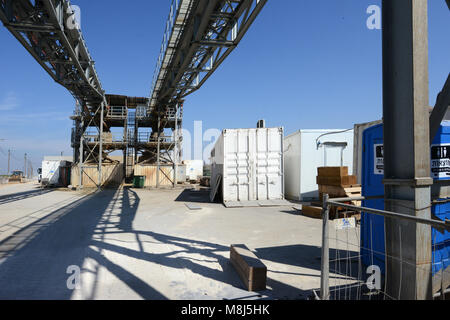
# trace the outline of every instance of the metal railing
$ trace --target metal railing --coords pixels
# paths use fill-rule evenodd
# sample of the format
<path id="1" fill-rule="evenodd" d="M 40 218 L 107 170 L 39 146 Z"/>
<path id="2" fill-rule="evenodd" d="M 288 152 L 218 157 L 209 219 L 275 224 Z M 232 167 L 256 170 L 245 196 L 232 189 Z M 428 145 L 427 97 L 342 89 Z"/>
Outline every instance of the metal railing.
<path id="1" fill-rule="evenodd" d="M 165 76 L 165 71 L 163 70 L 163 65 L 169 65 L 173 56 L 173 51 L 168 55 L 169 44 L 171 44 L 171 50 L 174 51 L 178 44 L 183 31 L 186 16 L 190 13 L 189 6 L 190 8 L 191 1 L 189 1 L 184 11 L 180 10 L 180 6 L 183 0 L 172 0 L 169 16 L 166 22 L 166 26 L 159 56 L 153 78 L 150 96 L 151 99 L 150 106 L 154 106 L 156 102 L 156 95 Z"/>
<path id="2" fill-rule="evenodd" d="M 416 268 L 417 272 L 431 272 L 433 291 L 433 298 L 444 297 L 449 292 L 450 270 L 448 266 L 450 244 L 448 239 L 443 243 L 436 243 L 436 233 L 444 234 L 450 230 L 450 221 L 428 219 L 400 213 L 353 205 L 354 201 L 361 201 L 381 199 L 385 197 L 355 197 L 330 199 L 328 194 L 323 194 L 322 226 L 322 250 L 320 295 L 319 299 L 326 300 L 334 299 L 338 300 L 383 299 L 401 299 L 401 292 L 407 284 L 399 282 L 398 295 L 394 296 L 386 291 L 387 278 L 391 276 L 385 266 L 385 261 L 390 260 L 402 265 L 400 274 L 410 268 Z M 332 221 L 331 210 L 336 210 L 336 217 L 338 217 L 338 208 L 365 215 L 371 215 L 399 220 L 399 241 L 401 241 L 402 225 L 405 229 L 405 223 L 411 222 L 417 224 L 423 224 L 434 228 L 433 234 L 431 270 L 426 266 L 416 265 L 404 257 L 400 251 L 399 256 L 390 255 L 378 247 L 374 247 L 374 240 L 380 237 L 386 238 L 385 234 L 375 234 L 380 230 L 372 225 L 372 220 L 362 218 L 361 228 L 358 228 L 356 219 L 352 217 Z M 362 243 L 361 233 L 369 231 L 370 244 Z M 375 273 L 381 273 L 380 278 L 376 281 Z M 367 271 L 363 273 L 363 265 L 367 267 Z M 334 286 L 329 285 L 334 281 Z M 364 224 L 364 231 L 361 229 Z"/>
<path id="3" fill-rule="evenodd" d="M 128 108 L 124 106 L 112 106 L 107 109 L 106 118 L 117 119 L 126 119 L 128 116 Z"/>
<path id="4" fill-rule="evenodd" d="M 127 137 L 122 133 L 111 133 L 105 132 L 103 133 L 102 142 L 105 144 L 121 144 L 127 142 Z M 85 142 L 88 143 L 98 143 L 100 139 L 99 138 L 99 134 L 97 133 L 90 132 L 86 132 L 83 137 Z"/>
<path id="5" fill-rule="evenodd" d="M 158 142 L 158 138 L 156 137 L 152 137 L 151 133 L 147 132 L 139 132 L 137 136 L 137 142 L 140 143 L 148 143 L 153 142 L 151 143 L 156 143 Z M 170 143 L 174 141 L 174 140 L 173 136 L 160 136 L 160 142 L 163 143 Z"/>

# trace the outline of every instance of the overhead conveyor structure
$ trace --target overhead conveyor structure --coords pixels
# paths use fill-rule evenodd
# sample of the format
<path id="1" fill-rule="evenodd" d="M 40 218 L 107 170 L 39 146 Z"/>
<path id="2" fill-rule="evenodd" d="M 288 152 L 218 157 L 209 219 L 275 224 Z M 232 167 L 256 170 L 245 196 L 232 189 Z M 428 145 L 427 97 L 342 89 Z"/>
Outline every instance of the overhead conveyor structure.
<path id="1" fill-rule="evenodd" d="M 166 26 L 160 53 L 155 71 L 151 89 L 148 113 L 150 114 L 153 137 L 157 142 L 154 150 L 146 150 L 151 154 L 156 155 L 157 172 L 159 173 L 161 164 L 175 166 L 180 155 L 181 141 L 182 105 L 186 96 L 198 90 L 237 46 L 268 0 L 240 0 L 236 1 L 206 0 L 173 0 Z M 164 135 L 164 129 L 173 129 L 174 142 L 167 145 L 175 150 L 165 148 L 160 142 L 168 140 Z"/>
<path id="2" fill-rule="evenodd" d="M 124 152 L 124 166 L 127 178 L 133 175 L 133 165 L 141 163 L 158 165 L 158 175 L 162 166 L 174 166 L 173 184 L 176 184 L 176 166 L 181 158 L 183 99 L 189 94 L 200 88 L 239 43 L 268 0 L 173 0 L 166 26 L 161 50 L 154 76 L 149 99 L 106 94 L 102 87 L 84 39 L 75 19 L 75 13 L 68 0 L 0 0 L 0 19 L 7 28 L 56 82 L 67 88 L 77 101 L 73 117 L 72 146 L 74 150 L 74 161 L 80 168 L 80 187 L 82 183 L 85 168 L 98 167 L 98 187 L 102 182 L 102 164 L 109 159 L 109 153 L 119 150 Z M 116 137 L 110 132 L 113 127 L 123 128 L 123 135 Z"/>
<path id="3" fill-rule="evenodd" d="M 0 18 L 4 25 L 26 49 L 50 76 L 58 83 L 65 87 L 75 98 L 78 106 L 75 121 L 74 139 L 76 148 L 75 157 L 80 164 L 81 171 L 85 161 L 99 168 L 99 181 L 101 181 L 102 145 L 102 140 L 98 139 L 94 146 L 89 146 L 83 142 L 85 134 L 88 128 L 93 128 L 100 137 L 102 132 L 109 129 L 103 126 L 103 110 L 106 104 L 105 94 L 96 71 L 94 64 L 82 34 L 74 18 L 74 12 L 69 1 L 53 0 L 39 0 L 35 1 L 23 0 L 0 0 Z"/>

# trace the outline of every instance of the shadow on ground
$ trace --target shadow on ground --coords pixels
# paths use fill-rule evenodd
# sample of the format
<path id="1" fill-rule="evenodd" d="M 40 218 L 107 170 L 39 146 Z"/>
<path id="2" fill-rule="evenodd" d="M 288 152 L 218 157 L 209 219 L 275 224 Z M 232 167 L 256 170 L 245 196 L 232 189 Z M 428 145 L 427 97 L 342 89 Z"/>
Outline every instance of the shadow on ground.
<path id="1" fill-rule="evenodd" d="M 0 299 L 50 299 L 65 300 L 73 298 L 74 293 L 67 285 L 68 276 L 67 271 L 68 266 L 83 266 L 86 259 L 95 261 L 98 265 L 94 270 L 81 269 L 83 273 L 89 273 L 93 275 L 92 287 L 82 289 L 88 292 L 86 299 L 97 299 L 105 297 L 97 295 L 99 287 L 98 274 L 99 266 L 103 267 L 142 298 L 149 300 L 161 300 L 167 297 L 131 271 L 133 267 L 126 263 L 118 264 L 108 259 L 104 253 L 114 253 L 133 261 L 152 262 L 175 271 L 189 270 L 196 275 L 223 283 L 239 289 L 245 289 L 237 274 L 229 262 L 228 255 L 229 247 L 204 241 L 200 241 L 162 234 L 146 230 L 136 230 L 134 223 L 140 201 L 139 196 L 130 188 L 121 188 L 113 190 L 105 190 L 85 197 L 55 211 L 43 218 L 23 228 L 10 237 L 0 242 Z M 260 258 L 287 264 L 317 268 L 320 262 L 313 259 L 321 254 L 317 247 L 299 246 L 257 249 L 257 254 Z M 249 293 L 232 299 L 262 298 L 269 299 L 281 299 L 285 298 L 304 299 L 310 293 L 269 278 L 268 284 L 272 289 L 257 294 Z M 108 237 L 125 234 L 136 242 L 137 246 L 128 247 L 117 241 L 112 244 Z M 163 244 L 174 250 L 164 253 L 156 253 L 145 249 L 147 242 Z M 222 268 L 213 268 L 205 265 L 205 262 L 218 263 Z M 188 292 L 185 299 L 195 299 L 196 295 L 190 296 Z M 164 281 L 171 282 L 169 277 Z"/>
<path id="2" fill-rule="evenodd" d="M 11 194 L 4 195 L 0 196 L 0 205 L 3 205 L 9 203 L 27 199 L 43 195 L 52 192 L 52 190 L 46 189 L 37 188 L 37 189 L 29 191 Z"/>
<path id="3" fill-rule="evenodd" d="M 208 189 L 202 189 L 198 190 L 192 189 L 186 189 L 179 195 L 175 201 L 178 202 L 200 203 L 211 203 L 210 198 L 210 190 Z"/>

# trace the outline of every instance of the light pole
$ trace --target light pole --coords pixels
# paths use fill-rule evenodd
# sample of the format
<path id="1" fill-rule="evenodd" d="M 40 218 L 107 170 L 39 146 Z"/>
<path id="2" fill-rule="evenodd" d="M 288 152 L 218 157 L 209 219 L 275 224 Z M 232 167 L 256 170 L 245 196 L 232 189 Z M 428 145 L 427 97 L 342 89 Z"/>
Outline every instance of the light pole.
<path id="1" fill-rule="evenodd" d="M 8 150 L 8 170 L 7 175 L 9 175 L 10 169 L 10 150 Z M 6 141 L 6 139 L 0 139 L 0 142 L 2 142 Z"/>
<path id="2" fill-rule="evenodd" d="M 26 177 L 27 171 L 27 153 L 25 153 L 24 158 L 24 174 Z"/>

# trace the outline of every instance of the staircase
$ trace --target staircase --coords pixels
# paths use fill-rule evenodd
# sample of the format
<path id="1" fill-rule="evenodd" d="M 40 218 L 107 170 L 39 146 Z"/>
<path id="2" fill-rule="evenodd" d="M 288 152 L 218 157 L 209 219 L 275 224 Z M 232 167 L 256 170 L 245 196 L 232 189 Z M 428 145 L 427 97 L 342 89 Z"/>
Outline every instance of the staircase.
<path id="1" fill-rule="evenodd" d="M 128 130 L 127 133 L 127 145 L 125 157 L 125 178 L 126 182 L 130 182 L 133 178 L 134 174 L 135 156 L 135 149 L 134 149 L 136 133 L 136 110 L 129 110 L 128 114 L 127 125 Z"/>

